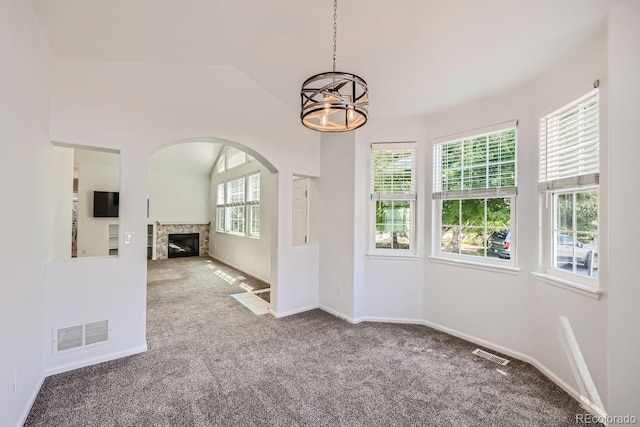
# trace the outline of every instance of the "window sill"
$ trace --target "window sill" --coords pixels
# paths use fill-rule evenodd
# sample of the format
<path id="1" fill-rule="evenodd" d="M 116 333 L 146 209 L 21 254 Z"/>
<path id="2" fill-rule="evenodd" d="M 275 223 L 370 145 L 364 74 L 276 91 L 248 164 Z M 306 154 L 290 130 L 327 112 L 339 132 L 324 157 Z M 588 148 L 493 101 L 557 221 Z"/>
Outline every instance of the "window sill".
<path id="1" fill-rule="evenodd" d="M 490 271 L 503 274 L 510 274 L 514 275 L 519 274 L 521 270 L 519 268 L 511 266 L 476 262 L 464 260 L 449 258 L 431 256 L 427 258 L 434 262 L 443 264 L 454 265 L 462 267 L 477 269 L 486 271 Z"/>
<path id="2" fill-rule="evenodd" d="M 402 260 L 408 260 L 415 261 L 420 259 L 420 256 L 413 254 L 394 254 L 370 253 L 366 255 L 369 259 Z"/>
<path id="3" fill-rule="evenodd" d="M 568 280 L 559 278 L 545 273 L 535 272 L 530 273 L 537 279 L 544 283 L 582 295 L 598 300 L 599 300 L 603 292 L 601 289 L 595 287 L 582 284 Z"/>

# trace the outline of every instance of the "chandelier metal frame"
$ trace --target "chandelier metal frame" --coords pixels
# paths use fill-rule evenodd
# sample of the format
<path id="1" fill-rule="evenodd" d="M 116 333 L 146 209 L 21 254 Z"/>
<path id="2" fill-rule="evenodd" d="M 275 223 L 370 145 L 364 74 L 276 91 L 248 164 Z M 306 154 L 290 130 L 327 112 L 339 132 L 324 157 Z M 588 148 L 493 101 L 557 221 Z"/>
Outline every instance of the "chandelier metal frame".
<path id="1" fill-rule="evenodd" d="M 337 17 L 337 0 L 334 0 L 333 71 L 321 73 L 310 77 L 303 83 L 301 91 L 301 111 L 300 116 L 303 125 L 313 130 L 324 132 L 342 132 L 354 130 L 364 125 L 368 118 L 368 88 L 364 79 L 352 73 L 336 71 Z"/>

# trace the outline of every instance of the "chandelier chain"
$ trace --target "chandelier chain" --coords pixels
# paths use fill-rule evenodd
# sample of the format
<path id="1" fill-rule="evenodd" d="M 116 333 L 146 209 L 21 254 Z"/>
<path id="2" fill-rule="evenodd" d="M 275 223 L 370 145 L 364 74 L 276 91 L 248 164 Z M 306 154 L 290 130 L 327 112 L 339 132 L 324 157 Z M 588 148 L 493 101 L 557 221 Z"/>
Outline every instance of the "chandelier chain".
<path id="1" fill-rule="evenodd" d="M 336 58 L 337 54 L 336 54 L 337 32 L 337 0 L 334 0 L 334 13 L 333 18 L 334 22 L 333 29 L 333 70 L 335 73 L 336 69 Z"/>

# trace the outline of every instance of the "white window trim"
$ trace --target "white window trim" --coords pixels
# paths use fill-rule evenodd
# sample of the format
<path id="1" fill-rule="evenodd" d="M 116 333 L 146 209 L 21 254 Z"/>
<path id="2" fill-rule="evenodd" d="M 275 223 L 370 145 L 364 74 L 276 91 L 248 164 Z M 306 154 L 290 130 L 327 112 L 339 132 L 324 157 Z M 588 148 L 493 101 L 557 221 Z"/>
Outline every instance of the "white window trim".
<path id="1" fill-rule="evenodd" d="M 554 267 L 553 237 L 552 232 L 555 216 L 553 200 L 555 191 L 549 190 L 541 193 L 541 202 L 543 214 L 543 218 L 542 225 L 540 229 L 542 246 L 541 254 L 542 258 L 541 263 L 541 271 L 535 272 L 537 277 L 542 278 L 545 283 L 562 286 L 558 286 L 566 289 L 572 287 L 579 290 L 596 290 L 600 289 L 599 282 L 599 277 L 591 277 L 564 271 Z M 589 188 L 599 188 L 599 186 L 591 186 L 587 187 L 578 187 L 561 191 L 563 192 L 585 190 Z"/>
<path id="2" fill-rule="evenodd" d="M 374 197 L 373 188 L 369 189 L 370 197 L 369 210 L 370 208 L 369 246 L 367 256 L 372 259 L 418 259 L 417 250 L 416 214 L 417 198 L 417 190 L 418 184 L 417 179 L 418 155 L 416 142 L 394 142 L 390 143 L 371 143 L 371 148 L 369 151 L 369 173 L 371 174 L 371 165 L 374 150 L 405 150 L 409 149 L 413 150 L 413 162 L 412 179 L 414 187 L 416 190 L 411 196 L 395 198 L 384 198 Z M 376 248 L 375 236 L 376 234 L 376 201 L 386 200 L 408 201 L 410 205 L 410 249 L 406 250 L 402 249 L 386 249 Z M 371 187 L 372 176 L 369 176 L 369 186 Z"/>
<path id="3" fill-rule="evenodd" d="M 540 176 L 540 164 L 538 170 L 539 178 L 538 183 L 541 221 L 540 234 L 541 249 L 539 271 L 533 272 L 534 277 L 538 278 L 541 282 L 590 297 L 598 300 L 603 293 L 600 283 L 599 277 L 591 277 L 571 272 L 566 272 L 554 267 L 554 245 L 553 232 L 555 221 L 555 204 L 553 198 L 555 193 L 560 193 L 596 189 L 600 193 L 599 172 L 577 175 L 554 180 L 549 180 L 545 177 Z M 560 111 L 565 111 L 591 97 L 596 93 L 599 93 L 599 89 L 594 89 L 582 95 L 541 117 L 538 121 L 547 120 L 548 116 L 553 115 Z M 598 127 L 598 136 L 602 136 L 602 116 L 599 116 Z M 600 194 L 598 198 L 598 218 L 600 218 Z M 601 105 L 601 101 L 598 96 L 598 109 Z M 540 140 L 541 135 L 539 130 L 538 136 Z M 541 150 L 539 141 L 538 150 Z"/>
<path id="4" fill-rule="evenodd" d="M 225 234 L 233 235 L 241 237 L 246 237 L 246 206 L 225 206 Z M 233 231 L 230 228 L 231 217 L 228 212 L 230 208 L 235 208 L 240 207 L 245 211 L 243 219 L 245 232 L 241 232 Z"/>
<path id="5" fill-rule="evenodd" d="M 438 263 L 452 265 L 462 267 L 482 270 L 515 275 L 519 274 L 521 270 L 520 268 L 516 266 L 492 264 L 482 261 L 483 262 L 474 261 L 476 257 L 469 257 L 471 260 L 456 258 L 441 257 L 436 255 L 427 257 L 430 261 Z"/>
<path id="6" fill-rule="evenodd" d="M 507 188 L 465 190 L 449 192 L 450 197 L 446 197 L 440 192 L 432 192 L 433 199 L 432 208 L 433 218 L 432 255 L 427 258 L 433 261 L 468 266 L 472 268 L 488 269 L 493 271 L 498 270 L 510 272 L 519 272 L 517 260 L 517 220 L 516 216 L 517 210 L 517 187 L 519 170 L 518 163 L 518 120 L 513 120 L 437 138 L 432 140 L 432 149 L 439 145 L 509 130 L 514 128 L 516 133 L 515 150 L 515 163 L 516 185 L 514 189 Z M 510 259 L 505 259 L 490 257 L 479 257 L 470 255 L 442 252 L 441 247 L 442 231 L 442 200 L 455 200 L 493 198 L 501 198 L 499 197 L 510 198 L 511 202 L 510 220 L 511 244 L 512 248 Z"/>
<path id="7" fill-rule="evenodd" d="M 514 224 L 516 224 L 516 195 L 510 196 L 511 202 L 510 220 L 511 228 L 511 248 L 510 259 L 505 259 L 494 257 L 480 257 L 471 255 L 459 254 L 441 251 L 442 227 L 441 219 L 442 217 L 442 201 L 448 199 L 437 199 L 433 201 L 433 216 L 434 226 L 432 255 L 428 258 L 435 260 L 450 262 L 457 264 L 466 264 L 472 266 L 477 266 L 477 265 L 508 270 L 519 271 L 517 260 L 518 249 L 517 234 Z M 482 197 L 463 197 L 460 199 L 476 199 Z"/>
<path id="8" fill-rule="evenodd" d="M 532 272 L 531 274 L 537 279 L 543 283 L 563 289 L 595 299 L 599 300 L 603 293 L 602 289 L 598 287 L 590 286 L 571 280 L 564 279 L 557 276 L 539 272 Z"/>
<path id="9" fill-rule="evenodd" d="M 218 193 L 216 189 L 216 214 L 215 221 L 216 227 L 215 231 L 219 233 L 260 240 L 260 234 L 253 234 L 250 229 L 251 225 L 251 211 L 250 206 L 261 206 L 260 198 L 256 201 L 252 200 L 248 201 L 249 183 L 249 177 L 256 175 L 261 175 L 261 171 L 257 170 L 242 175 L 226 181 L 221 181 L 216 184 L 217 190 L 221 184 L 224 189 L 224 205 L 217 204 Z M 228 198 L 229 192 L 228 183 L 244 179 L 244 202 L 240 203 L 229 203 Z M 230 231 L 230 225 L 231 217 L 228 212 L 229 208 L 242 207 L 244 211 L 244 232 Z M 224 209 L 224 230 L 218 230 L 218 208 Z M 257 197 L 261 198 L 261 192 L 259 192 Z"/>

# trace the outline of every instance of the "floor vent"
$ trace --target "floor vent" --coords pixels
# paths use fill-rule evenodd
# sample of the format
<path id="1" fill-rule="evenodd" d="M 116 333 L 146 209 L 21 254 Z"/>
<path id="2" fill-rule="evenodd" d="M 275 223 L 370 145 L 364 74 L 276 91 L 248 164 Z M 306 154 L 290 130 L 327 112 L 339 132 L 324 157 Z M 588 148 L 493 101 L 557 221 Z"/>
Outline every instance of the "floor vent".
<path id="1" fill-rule="evenodd" d="M 472 353 L 480 357 L 488 360 L 503 366 L 507 365 L 509 362 L 509 360 L 503 358 L 487 352 L 480 349 L 475 349 Z"/>
<path id="2" fill-rule="evenodd" d="M 82 348 L 96 344 L 107 342 L 109 338 L 109 331 L 108 320 L 57 329 L 54 333 L 53 345 L 54 353 L 57 353 Z"/>

